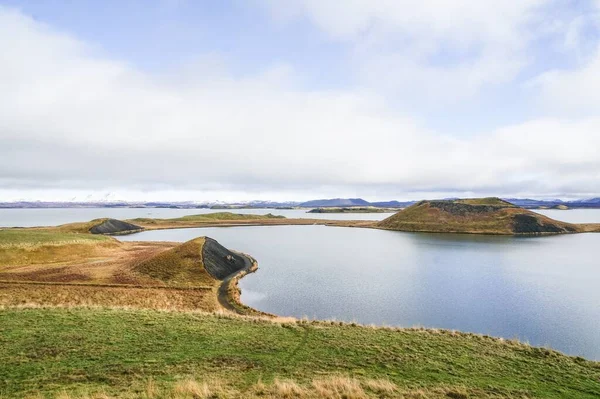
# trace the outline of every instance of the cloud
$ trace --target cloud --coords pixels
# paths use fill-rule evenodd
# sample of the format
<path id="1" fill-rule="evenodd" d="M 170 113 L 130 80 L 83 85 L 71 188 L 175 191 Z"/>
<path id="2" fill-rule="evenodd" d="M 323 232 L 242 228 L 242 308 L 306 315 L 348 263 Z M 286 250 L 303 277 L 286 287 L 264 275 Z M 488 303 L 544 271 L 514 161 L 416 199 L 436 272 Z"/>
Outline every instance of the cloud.
<path id="1" fill-rule="evenodd" d="M 146 73 L 125 62 L 103 58 L 97 50 L 13 10 L 0 8 L 0 183 L 6 192 L 73 191 L 119 189 L 125 192 L 179 191 L 184 194 L 210 192 L 281 193 L 313 193 L 317 196 L 352 192 L 401 197 L 408 192 L 443 192 L 456 191 L 506 194 L 529 191 L 544 196 L 559 193 L 600 193 L 600 161 L 593 150 L 600 148 L 600 121 L 592 119 L 575 123 L 548 118 L 459 138 L 423 128 L 417 121 L 390 108 L 383 97 L 364 90 L 303 90 L 296 85 L 294 68 L 281 63 L 256 75 L 233 77 L 220 62 L 198 60 L 180 70 L 158 75 Z M 346 27 L 335 30 L 347 34 L 354 30 Z"/>
<path id="2" fill-rule="evenodd" d="M 555 69 L 544 73 L 528 82 L 528 88 L 537 94 L 537 101 L 540 106 L 556 115 L 567 117 L 587 117 L 600 115 L 600 46 L 592 54 L 591 58 L 579 68 L 569 70 Z"/>
<path id="3" fill-rule="evenodd" d="M 529 69 L 545 69 L 548 59 L 538 62 L 535 56 L 541 46 L 557 51 L 569 52 L 569 56 L 579 53 L 589 45 L 583 34 L 600 8 L 599 2 L 588 0 L 576 3 L 551 0 L 500 1 L 496 0 L 425 0 L 416 2 L 409 0 L 349 0 L 342 4 L 333 0 L 293 0 L 289 1 L 263 0 L 262 3 L 279 23 L 285 24 L 305 18 L 328 36 L 330 40 L 349 45 L 352 49 L 352 67 L 356 70 L 356 74 L 371 86 L 409 104 L 418 101 L 420 105 L 433 107 L 438 102 L 444 107 L 476 96 L 487 88 L 500 87 L 520 79 L 521 75 Z M 402 95 L 410 92 L 410 100 Z"/>

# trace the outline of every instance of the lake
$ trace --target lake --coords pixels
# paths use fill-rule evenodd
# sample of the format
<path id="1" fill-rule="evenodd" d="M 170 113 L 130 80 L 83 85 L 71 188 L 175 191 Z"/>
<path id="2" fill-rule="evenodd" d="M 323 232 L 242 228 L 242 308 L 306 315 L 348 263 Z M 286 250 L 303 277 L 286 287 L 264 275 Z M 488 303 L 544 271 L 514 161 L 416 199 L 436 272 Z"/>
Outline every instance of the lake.
<path id="1" fill-rule="evenodd" d="M 245 214 L 264 214 L 271 213 L 289 218 L 303 218 L 341 220 L 382 220 L 394 213 L 348 213 L 344 214 L 328 213 L 309 213 L 304 209 L 240 209 L 230 210 L 196 209 L 144 208 L 44 208 L 42 209 L 0 209 L 0 227 L 18 227 L 51 226 L 75 222 L 84 222 L 99 218 L 109 217 L 122 220 L 142 217 L 155 218 L 175 218 L 188 215 L 213 213 L 218 212 L 231 212 Z M 535 210 L 538 212 L 561 221 L 576 223 L 600 223 L 600 209 L 577 209 L 568 211 L 556 210 Z"/>
<path id="2" fill-rule="evenodd" d="M 600 209 L 571 209 L 569 210 L 533 210 L 533 211 L 547 216 L 554 219 L 566 222 L 573 223 L 600 223 Z"/>
<path id="3" fill-rule="evenodd" d="M 241 279 L 242 301 L 252 307 L 278 315 L 352 321 L 369 324 L 411 327 L 416 326 L 453 329 L 521 340 L 537 346 L 548 346 L 569 354 L 600 360 L 600 234 L 586 234 L 540 237 L 517 237 L 406 233 L 366 229 L 317 226 L 272 226 L 264 227 L 203 228 L 150 231 L 118 238 L 125 241 L 138 240 L 185 241 L 203 235 L 213 237 L 229 248 L 246 252 L 258 260 L 260 270 Z"/>
<path id="4" fill-rule="evenodd" d="M 0 209 L 0 227 L 19 227 L 52 226 L 75 222 L 84 222 L 99 218 L 113 218 L 121 220 L 136 218 L 175 218 L 184 216 L 220 212 L 230 212 L 244 214 L 256 214 L 263 215 L 269 213 L 280 215 L 290 218 L 301 218 L 343 220 L 382 220 L 394 213 L 352 213 L 341 214 L 307 213 L 307 209 L 237 209 L 231 210 L 197 209 L 146 208 L 52 208 L 30 209 Z"/>

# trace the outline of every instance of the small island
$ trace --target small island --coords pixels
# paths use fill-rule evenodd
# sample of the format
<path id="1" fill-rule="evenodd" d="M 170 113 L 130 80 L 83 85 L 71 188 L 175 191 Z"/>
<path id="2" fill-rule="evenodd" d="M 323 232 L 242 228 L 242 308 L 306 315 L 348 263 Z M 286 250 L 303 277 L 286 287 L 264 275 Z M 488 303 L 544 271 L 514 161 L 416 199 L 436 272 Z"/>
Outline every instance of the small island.
<path id="1" fill-rule="evenodd" d="M 369 207 L 321 207 L 312 209 L 306 212 L 309 213 L 387 213 L 396 212 L 400 209 L 396 208 L 384 208 L 368 206 Z"/>
<path id="2" fill-rule="evenodd" d="M 565 223 L 517 206 L 498 198 L 476 198 L 474 199 L 437 200 L 419 202 L 378 223 L 375 227 L 391 230 L 414 232 L 489 234 L 504 235 L 537 235 L 575 233 L 598 231 L 598 225 L 591 224 L 587 225 Z"/>

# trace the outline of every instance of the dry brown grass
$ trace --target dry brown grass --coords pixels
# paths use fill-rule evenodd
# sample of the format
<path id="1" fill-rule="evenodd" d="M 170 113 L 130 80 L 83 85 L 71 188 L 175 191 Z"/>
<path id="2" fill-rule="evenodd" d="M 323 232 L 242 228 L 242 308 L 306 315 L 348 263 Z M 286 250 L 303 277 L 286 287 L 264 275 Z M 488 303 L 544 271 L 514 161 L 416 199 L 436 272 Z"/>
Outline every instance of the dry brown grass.
<path id="1" fill-rule="evenodd" d="M 183 244 L 163 242 L 120 242 L 108 237 L 85 234 L 43 231 L 24 229 L 16 229 L 0 234 L 0 243 L 3 247 L 0 253 L 0 306 L 42 305 L 53 306 L 90 306 L 123 307 L 181 310 L 201 310 L 210 312 L 222 309 L 216 294 L 220 282 L 213 278 L 204 268 L 202 256 L 205 239 L 201 237 Z M 159 289 L 170 286 L 171 290 Z M 195 290 L 184 290 L 187 288 L 199 288 Z"/>
<path id="2" fill-rule="evenodd" d="M 109 284 L 126 284 L 159 285 L 163 283 L 144 275 L 134 272 L 133 266 L 142 261 L 153 257 L 177 245 L 173 243 L 154 242 L 150 243 L 120 243 L 111 241 L 91 245 L 83 244 L 72 244 L 56 245 L 48 247 L 44 245 L 31 250 L 18 248 L 0 251 L 0 259 L 4 260 L 0 267 L 0 280 L 51 282 L 79 282 Z"/>
<path id="3" fill-rule="evenodd" d="M 202 256 L 202 249 L 205 242 L 205 237 L 199 237 L 149 258 L 138 263 L 134 266 L 134 270 L 169 285 L 176 286 L 185 286 L 214 285 L 216 281 L 204 268 Z"/>
<path id="4" fill-rule="evenodd" d="M 0 283 L 0 306 L 12 307 L 17 306 L 36 306 L 93 307 L 126 307 L 146 309 L 186 311 L 191 310 L 216 311 L 220 309 L 211 287 L 190 289 L 129 287 L 83 285 L 49 284 Z"/>
<path id="5" fill-rule="evenodd" d="M 586 224 L 580 224 L 578 225 L 584 233 L 585 232 L 595 232 L 600 233 L 600 223 L 590 223 Z"/>
<path id="6" fill-rule="evenodd" d="M 93 258 L 100 258 L 106 256 L 119 248 L 120 244 L 115 241 L 105 241 L 97 242 L 82 240 L 78 240 L 67 244 L 58 242 L 38 245 L 27 243 L 9 246 L 0 247 L 0 271 L 8 266 L 15 266 L 39 264 L 48 264 L 65 263 L 81 261 L 86 261 Z"/>
<path id="7" fill-rule="evenodd" d="M 293 380 L 285 379 L 276 379 L 270 384 L 266 384 L 260 381 L 246 389 L 237 388 L 235 384 L 226 384 L 221 380 L 212 378 L 205 380 L 199 380 L 192 378 L 186 378 L 178 381 L 169 386 L 161 387 L 151 379 L 136 389 L 114 395 L 110 395 L 104 392 L 88 393 L 74 393 L 62 392 L 54 396 L 46 397 L 40 394 L 34 394 L 26 398 L 35 399 L 108 399 L 116 398 L 171 399 L 207 399 L 211 398 L 236 399 L 297 399 L 366 399 L 383 398 L 418 399 L 531 399 L 526 394 L 506 395 L 467 389 L 463 387 L 446 387 L 442 386 L 432 388 L 400 389 L 389 381 L 384 380 L 362 379 L 340 376 L 333 376 L 313 380 L 307 384 L 301 384 Z"/>
<path id="8" fill-rule="evenodd" d="M 366 388 L 382 397 L 386 397 L 390 396 L 396 392 L 398 388 L 394 383 L 386 379 L 373 379 L 371 380 L 367 380 L 365 383 Z"/>
<path id="9" fill-rule="evenodd" d="M 368 398 L 360 383 L 357 379 L 341 376 L 333 377 L 313 380 L 312 385 L 318 397 L 332 399 L 344 399 L 348 398 L 359 399 Z"/>
<path id="10" fill-rule="evenodd" d="M 186 399 L 205 399 L 215 397 L 217 392 L 221 390 L 219 386 L 214 382 L 210 385 L 213 385 L 210 388 L 207 382 L 200 383 L 193 379 L 187 379 L 177 383 L 173 389 L 173 393 L 177 398 Z"/>

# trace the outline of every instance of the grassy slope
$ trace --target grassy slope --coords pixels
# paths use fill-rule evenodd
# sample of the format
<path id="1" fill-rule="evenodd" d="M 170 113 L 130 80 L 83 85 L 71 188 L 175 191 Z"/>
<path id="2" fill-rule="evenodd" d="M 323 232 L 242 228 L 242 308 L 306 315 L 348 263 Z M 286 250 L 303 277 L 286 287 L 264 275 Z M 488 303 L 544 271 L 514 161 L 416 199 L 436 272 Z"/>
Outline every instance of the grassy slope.
<path id="1" fill-rule="evenodd" d="M 15 247 L 15 246 L 26 247 L 33 247 L 43 245 L 59 245 L 75 243 L 90 243 L 109 242 L 113 240 L 109 237 L 85 234 L 85 235 L 73 233 L 57 231 L 47 231 L 24 229 L 0 229 L 0 248 Z"/>
<path id="2" fill-rule="evenodd" d="M 120 246 L 117 241 L 109 237 L 63 232 L 55 230 L 51 231 L 27 229 L 6 229 L 0 231 L 0 270 L 5 266 L 9 265 L 13 266 L 43 263 L 51 263 L 73 261 L 92 257 L 103 249 Z"/>
<path id="3" fill-rule="evenodd" d="M 205 237 L 200 237 L 189 241 L 174 248 L 161 253 L 150 259 L 146 260 L 135 266 L 135 270 L 172 286 L 213 286 L 216 280 L 210 276 L 203 266 L 202 249 L 205 242 Z"/>
<path id="4" fill-rule="evenodd" d="M 170 384 L 175 380 L 191 376 L 202 381 L 218 378 L 237 392 L 245 392 L 259 380 L 269 383 L 276 377 L 293 379 L 304 385 L 316 377 L 339 373 L 362 378 L 386 378 L 402 389 L 453 387 L 449 392 L 464 392 L 470 395 L 450 396 L 457 398 L 491 397 L 596 398 L 600 396 L 600 364 L 564 356 L 552 351 L 473 335 L 426 331 L 377 329 L 325 323 L 298 323 L 283 325 L 257 320 L 251 321 L 198 314 L 145 311 L 67 309 L 0 309 L 0 394 L 17 398 L 25 393 L 83 389 L 90 391 L 104 389 L 110 394 L 144 388 L 149 377 L 160 387 Z"/>
<path id="5" fill-rule="evenodd" d="M 61 225 L 54 227 L 49 227 L 45 229 L 51 229 L 64 232 L 68 232 L 85 234 L 89 234 L 89 230 L 93 227 L 101 224 L 109 218 L 98 218 L 100 219 L 95 219 L 88 222 L 80 222 L 72 223 Z"/>

